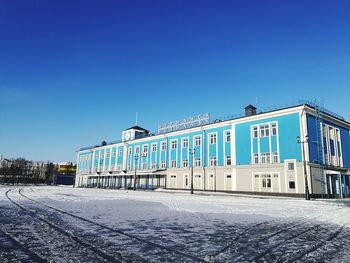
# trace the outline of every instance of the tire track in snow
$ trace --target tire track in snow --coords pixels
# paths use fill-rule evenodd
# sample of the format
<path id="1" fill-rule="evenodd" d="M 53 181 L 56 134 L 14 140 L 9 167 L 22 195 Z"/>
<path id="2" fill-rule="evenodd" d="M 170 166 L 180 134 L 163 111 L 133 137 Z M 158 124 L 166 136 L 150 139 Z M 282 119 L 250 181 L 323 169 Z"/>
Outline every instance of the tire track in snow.
<path id="1" fill-rule="evenodd" d="M 242 252 L 248 248 L 246 247 L 252 247 L 252 245 L 246 244 L 244 243 L 248 241 L 242 236 L 246 234 L 248 234 L 247 233 L 256 229 L 259 231 L 259 227 L 264 224 L 266 223 L 270 223 L 273 221 L 266 221 L 247 228 L 242 232 L 237 235 L 229 244 L 221 249 L 215 253 L 211 255 L 209 255 L 209 261 L 211 260 L 215 260 L 215 257 L 219 256 L 221 254 L 226 252 L 232 248 L 233 248 L 236 242 L 240 242 L 241 244 L 237 247 L 235 247 L 235 254 Z M 309 220 L 303 220 L 303 221 L 284 228 L 276 231 L 263 237 L 254 240 L 254 244 L 264 241 L 268 240 L 274 237 L 296 228 L 306 223 Z M 268 253 L 275 247 L 279 245 L 278 243 L 276 246 L 269 248 L 266 250 L 260 253 L 250 261 L 257 260 L 261 258 Z M 302 231 L 291 238 L 296 238 L 301 235 L 305 233 L 307 231 Z M 315 227 L 312 227 L 307 230 L 310 230 Z M 317 217 L 310 219 L 311 220 L 315 218 Z"/>
<path id="2" fill-rule="evenodd" d="M 340 235 L 345 226 L 346 225 L 343 225 L 331 233 L 326 239 L 318 241 L 313 245 L 311 245 L 311 246 L 300 253 L 293 256 L 290 256 L 286 262 L 288 263 L 290 262 L 294 262 L 303 258 L 310 253 L 314 252 L 314 251 L 322 249 L 324 247 L 331 242 Z M 277 261 L 280 262 L 282 261 Z"/>
<path id="3" fill-rule="evenodd" d="M 121 256 L 119 253 L 118 257 L 120 258 L 116 258 L 113 256 L 108 254 L 104 251 L 97 247 L 78 238 L 72 234 L 45 219 L 44 217 L 36 215 L 27 208 L 14 201 L 9 195 L 9 192 L 13 190 L 14 189 L 9 189 L 11 190 L 6 191 L 5 196 L 6 194 L 7 199 L 21 210 L 26 212 L 32 219 L 36 219 L 44 223 L 57 232 L 73 240 L 80 245 L 92 251 L 109 262 L 122 262 Z"/>
<path id="4" fill-rule="evenodd" d="M 28 258 L 21 260 L 25 260 L 25 262 L 37 262 L 41 263 L 48 262 L 45 258 L 42 257 L 38 254 L 26 246 L 16 238 L 14 237 L 8 232 L 1 229 L 0 230 L 0 234 L 13 244 L 15 245 L 15 248 L 16 249 L 17 249 L 24 253 Z M 13 249 L 14 249 L 14 248 L 10 248 Z"/>
<path id="5" fill-rule="evenodd" d="M 195 262 L 201 262 L 205 261 L 201 258 L 183 252 L 176 249 L 164 246 L 153 242 L 142 238 L 119 229 L 113 228 L 93 221 L 82 217 L 52 206 L 43 203 L 35 200 L 29 197 L 22 193 L 22 189 L 20 189 L 19 194 L 28 200 L 35 203 L 53 210 L 62 214 L 63 214 L 67 215 L 84 222 L 101 228 L 117 234 L 122 235 L 139 242 L 150 246 L 151 247 L 156 248 L 167 251 L 167 252 L 175 255 L 176 256 L 180 256 L 188 259 Z"/>

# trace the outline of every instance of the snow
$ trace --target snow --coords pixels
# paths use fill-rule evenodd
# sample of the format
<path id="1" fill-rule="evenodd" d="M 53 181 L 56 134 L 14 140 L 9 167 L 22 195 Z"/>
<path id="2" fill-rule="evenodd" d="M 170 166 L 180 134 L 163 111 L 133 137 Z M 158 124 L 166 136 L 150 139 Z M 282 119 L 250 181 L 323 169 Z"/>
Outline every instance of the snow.
<path id="1" fill-rule="evenodd" d="M 32 252 L 44 258 L 61 262 L 79 262 L 108 260 L 107 254 L 125 261 L 149 261 L 160 262 L 179 261 L 183 262 L 202 261 L 220 262 L 237 261 L 275 261 L 290 262 L 298 260 L 305 262 L 340 262 L 349 261 L 350 257 L 347 247 L 350 222 L 350 202 L 346 200 L 317 200 L 307 201 L 303 199 L 291 198 L 264 197 L 215 193 L 198 193 L 191 195 L 184 191 L 135 191 L 45 186 L 14 187 L 0 186 L 0 228 L 9 234 L 23 241 L 18 253 L 21 257 L 28 252 L 22 251 L 28 246 Z M 36 219 L 37 215 L 46 219 L 77 237 L 84 244 L 79 244 L 67 236 L 61 234 Z M 60 209 L 101 225 L 100 227 L 65 214 L 59 213 L 40 204 L 32 202 L 19 194 L 18 189 L 23 188 L 22 193 L 36 201 Z M 5 192 L 11 188 L 9 195 L 15 201 L 32 211 L 33 215 L 19 209 L 6 198 Z M 2 250 L 0 231 L 0 253 L 10 261 L 12 256 L 8 252 L 9 239 L 5 242 L 8 248 Z M 99 254 L 91 250 L 91 246 L 95 246 L 100 250 Z M 71 244 L 69 250 L 63 244 Z M 30 245 L 34 237 L 35 246 Z M 26 222 L 18 219 L 25 218 Z M 114 233 L 111 229 L 119 231 Z"/>

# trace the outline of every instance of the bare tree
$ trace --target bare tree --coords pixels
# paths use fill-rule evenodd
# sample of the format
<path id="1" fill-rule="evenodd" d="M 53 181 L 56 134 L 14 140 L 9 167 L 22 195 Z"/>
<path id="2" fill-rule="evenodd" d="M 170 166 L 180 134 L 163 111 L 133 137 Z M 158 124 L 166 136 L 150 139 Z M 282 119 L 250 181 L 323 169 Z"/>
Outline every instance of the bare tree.
<path id="1" fill-rule="evenodd" d="M 52 163 L 53 162 L 48 162 L 46 165 L 45 180 L 47 184 L 51 184 L 53 176 L 56 175 L 57 175 L 58 170 L 57 166 Z"/>

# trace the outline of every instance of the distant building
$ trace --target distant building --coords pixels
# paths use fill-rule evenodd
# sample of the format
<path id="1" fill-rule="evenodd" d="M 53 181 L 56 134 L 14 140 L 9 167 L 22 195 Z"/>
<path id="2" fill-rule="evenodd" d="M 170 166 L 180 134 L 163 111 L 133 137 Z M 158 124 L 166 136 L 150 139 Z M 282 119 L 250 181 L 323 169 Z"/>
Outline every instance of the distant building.
<path id="1" fill-rule="evenodd" d="M 74 185 L 75 181 L 76 169 L 76 164 L 71 162 L 62 162 L 57 164 L 58 168 L 58 173 L 53 178 L 53 184 L 56 185 Z"/>
<path id="2" fill-rule="evenodd" d="M 58 173 L 63 174 L 68 174 L 66 175 L 70 174 L 75 175 L 76 173 L 76 164 L 72 162 L 60 162 L 62 163 L 58 163 Z"/>
<path id="3" fill-rule="evenodd" d="M 148 188 L 191 189 L 192 182 L 195 190 L 206 191 L 224 191 L 228 192 L 304 196 L 306 187 L 313 196 L 343 197 L 350 196 L 350 123 L 340 116 L 324 109 L 318 105 L 309 102 L 260 113 L 252 104 L 245 108 L 245 116 L 223 120 L 218 120 L 205 124 L 193 125 L 181 129 L 181 122 L 174 122 L 167 126 L 161 127 L 158 134 L 150 134 L 147 130 L 137 126 L 124 130 L 120 141 L 79 149 L 77 160 L 77 175 L 75 185 L 79 187 L 89 187 L 96 186 L 116 188 L 127 188 L 133 186 L 136 173 L 136 188 Z M 306 176 L 304 176 L 304 162 L 305 160 Z M 190 175 L 193 167 L 193 177 Z"/>

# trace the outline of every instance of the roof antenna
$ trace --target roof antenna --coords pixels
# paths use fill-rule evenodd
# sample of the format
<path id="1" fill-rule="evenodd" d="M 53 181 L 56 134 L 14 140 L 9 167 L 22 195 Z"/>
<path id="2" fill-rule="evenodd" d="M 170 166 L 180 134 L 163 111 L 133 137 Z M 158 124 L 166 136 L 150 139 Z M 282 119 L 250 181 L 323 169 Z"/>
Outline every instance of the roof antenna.
<path id="1" fill-rule="evenodd" d="M 135 120 L 135 124 L 137 127 L 138 123 L 138 112 L 136 112 Z"/>
<path id="2" fill-rule="evenodd" d="M 256 97 L 256 103 L 255 107 L 258 108 L 258 97 Z"/>

